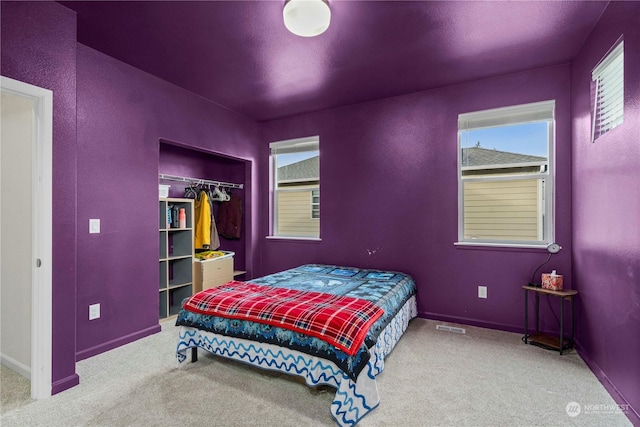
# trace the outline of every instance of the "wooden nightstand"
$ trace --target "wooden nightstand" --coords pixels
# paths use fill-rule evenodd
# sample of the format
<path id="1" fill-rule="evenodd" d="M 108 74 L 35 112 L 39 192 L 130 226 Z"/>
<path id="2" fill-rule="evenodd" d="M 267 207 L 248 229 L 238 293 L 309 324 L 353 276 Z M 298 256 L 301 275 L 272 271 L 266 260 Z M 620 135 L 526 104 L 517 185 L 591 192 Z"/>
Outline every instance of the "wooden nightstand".
<path id="1" fill-rule="evenodd" d="M 573 348 L 574 344 L 574 297 L 579 293 L 575 290 L 560 290 L 556 291 L 542 288 L 525 285 L 521 287 L 525 290 L 525 296 L 524 300 L 525 306 L 525 317 L 524 328 L 525 326 L 523 341 L 530 344 L 557 351 L 562 355 L 564 350 Z M 560 298 L 560 327 L 559 336 L 552 336 L 539 333 L 539 297 L 542 293 Z M 535 334 L 530 335 L 528 328 L 528 296 L 529 292 L 535 292 Z M 570 339 L 564 338 L 564 301 L 568 300 L 570 304 Z"/>

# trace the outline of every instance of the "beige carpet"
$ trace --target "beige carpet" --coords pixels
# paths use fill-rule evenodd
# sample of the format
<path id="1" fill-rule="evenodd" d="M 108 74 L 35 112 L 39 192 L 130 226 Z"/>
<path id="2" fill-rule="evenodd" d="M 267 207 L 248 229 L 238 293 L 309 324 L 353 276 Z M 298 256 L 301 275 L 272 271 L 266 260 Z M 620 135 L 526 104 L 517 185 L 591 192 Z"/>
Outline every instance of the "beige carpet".
<path id="1" fill-rule="evenodd" d="M 381 405 L 362 420 L 360 426 L 631 426 L 630 422 L 575 352 L 564 355 L 523 344 L 518 334 L 466 327 L 466 335 L 437 331 L 436 322 L 416 318 L 386 362 L 385 371 L 377 377 Z M 11 398 L 7 379 L 12 373 L 2 368 L 2 414 L 0 421 L 1 426 L 246 426 L 335 426 L 329 410 L 334 393 L 332 389 L 315 390 L 288 376 L 257 370 L 242 364 L 200 354 L 199 362 L 178 367 L 174 355 L 177 333 L 171 322 L 165 322 L 161 333 L 80 362 L 76 365 L 81 382 L 78 386 L 45 400 L 31 401 L 24 387 Z M 581 413 L 573 418 L 565 410 L 570 402 L 580 403 Z"/>

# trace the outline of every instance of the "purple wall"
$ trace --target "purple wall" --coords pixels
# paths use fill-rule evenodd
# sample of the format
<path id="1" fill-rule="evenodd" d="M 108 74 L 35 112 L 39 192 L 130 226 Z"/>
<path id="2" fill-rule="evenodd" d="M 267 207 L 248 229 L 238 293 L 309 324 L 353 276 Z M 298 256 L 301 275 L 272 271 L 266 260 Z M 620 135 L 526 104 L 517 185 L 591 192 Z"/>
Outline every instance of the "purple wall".
<path id="1" fill-rule="evenodd" d="M 183 145 L 245 159 L 243 166 L 247 245 L 256 246 L 257 215 L 251 215 L 258 196 L 252 190 L 252 182 L 258 171 L 255 160 L 260 128 L 252 121 L 77 43 L 75 13 L 55 2 L 2 2 L 2 75 L 50 89 L 54 91 L 53 152 L 53 256 L 53 377 L 52 392 L 56 393 L 78 384 L 79 378 L 75 371 L 75 361 L 102 352 L 158 330 L 157 283 L 157 189 L 160 139 L 165 138 Z M 102 303 L 101 319 L 88 322 L 88 304 Z M 88 218 L 101 218 L 102 234 L 88 235 Z"/>
<path id="2" fill-rule="evenodd" d="M 64 7 L 52 2 L 15 3 L 2 1 L 1 6 L 1 75 L 49 89 L 53 91 L 53 250 L 53 310 L 52 363 L 52 392 L 56 393 L 78 384 L 79 378 L 75 372 L 76 250 L 76 101 L 76 22 L 75 13 Z"/>
<path id="3" fill-rule="evenodd" d="M 259 129 L 255 122 L 213 104 L 186 91 L 78 43 L 77 50 L 78 170 L 78 207 L 77 346 L 78 358 L 85 358 L 131 341 L 159 330 L 158 318 L 157 215 L 159 153 L 160 139 L 173 141 L 183 145 L 251 160 L 255 158 Z M 102 318 L 88 321 L 88 305 L 100 302 Z M 101 218 L 101 234 L 88 234 L 88 218 Z"/>
<path id="4" fill-rule="evenodd" d="M 565 248 L 546 265 L 564 274 L 567 286 L 571 287 L 571 249 L 570 118 L 569 65 L 531 71 L 273 121 L 264 125 L 264 143 L 313 135 L 320 135 L 321 217 L 321 242 L 290 242 L 282 240 L 266 240 L 262 252 L 263 274 L 310 262 L 319 262 L 397 270 L 409 273 L 415 278 L 418 288 L 418 307 L 420 316 L 521 332 L 523 328 L 523 284 L 527 283 L 536 266 L 546 259 L 546 250 L 477 249 L 454 247 L 457 236 L 457 117 L 459 113 L 552 99 L 556 100 L 557 148 L 556 240 Z M 268 193 L 267 155 L 261 158 L 261 194 Z M 477 285 L 488 285 L 488 300 L 477 299 Z M 265 214 L 261 224 L 264 236 L 268 234 L 268 221 Z M 542 328 L 556 328 L 555 318 L 549 318 Z M 262 212 L 269 212 L 266 198 L 261 201 Z"/>
<path id="5" fill-rule="evenodd" d="M 572 64 L 571 87 L 572 98 L 573 216 L 573 274 L 580 296 L 577 338 L 581 355 L 619 403 L 630 403 L 636 411 L 630 410 L 627 416 L 640 426 L 640 294 L 640 25 L 640 2 L 612 2 L 609 6 Z M 590 97 L 591 71 L 613 45 L 620 35 L 624 35 L 624 68 L 625 81 L 624 123 L 594 142 L 590 142 L 590 114 L 592 106 Z"/>

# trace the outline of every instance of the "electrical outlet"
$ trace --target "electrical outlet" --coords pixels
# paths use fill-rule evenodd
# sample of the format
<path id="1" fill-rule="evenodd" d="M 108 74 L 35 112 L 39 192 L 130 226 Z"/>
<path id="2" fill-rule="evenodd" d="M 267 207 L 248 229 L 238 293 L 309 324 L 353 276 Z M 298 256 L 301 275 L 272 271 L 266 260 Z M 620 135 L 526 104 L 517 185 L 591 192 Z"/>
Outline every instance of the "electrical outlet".
<path id="1" fill-rule="evenodd" d="M 97 304 L 93 304 L 89 306 L 89 320 L 94 320 L 100 318 L 100 305 L 99 303 Z"/>
<path id="2" fill-rule="evenodd" d="M 487 287 L 485 286 L 478 286 L 478 298 L 481 298 L 486 299 L 487 297 Z"/>

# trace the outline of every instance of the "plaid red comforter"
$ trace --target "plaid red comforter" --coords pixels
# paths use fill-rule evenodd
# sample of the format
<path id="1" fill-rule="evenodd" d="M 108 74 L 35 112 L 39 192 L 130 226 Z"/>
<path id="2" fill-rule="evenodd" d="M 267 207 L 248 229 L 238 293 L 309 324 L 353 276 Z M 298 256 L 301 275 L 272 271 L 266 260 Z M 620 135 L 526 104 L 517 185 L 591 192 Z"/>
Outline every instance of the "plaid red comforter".
<path id="1" fill-rule="evenodd" d="M 237 281 L 231 281 L 225 285 L 205 290 L 190 297 L 184 304 L 184 309 L 197 313 L 222 317 L 247 320 L 284 328 L 303 333 L 323 340 L 342 350 L 349 355 L 354 355 L 362 344 L 371 325 L 385 313 L 383 309 L 364 299 L 261 285 Z"/>

